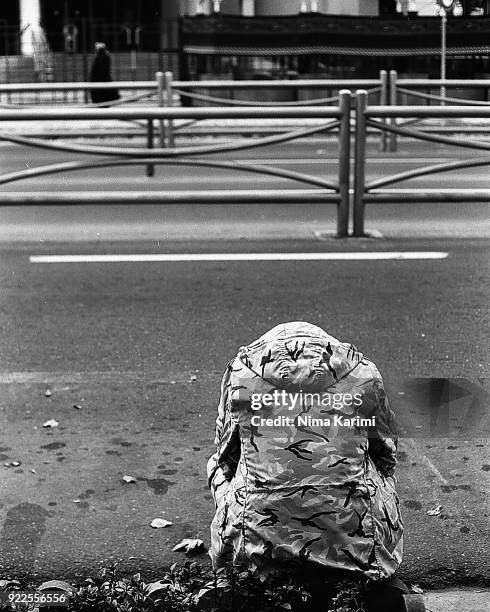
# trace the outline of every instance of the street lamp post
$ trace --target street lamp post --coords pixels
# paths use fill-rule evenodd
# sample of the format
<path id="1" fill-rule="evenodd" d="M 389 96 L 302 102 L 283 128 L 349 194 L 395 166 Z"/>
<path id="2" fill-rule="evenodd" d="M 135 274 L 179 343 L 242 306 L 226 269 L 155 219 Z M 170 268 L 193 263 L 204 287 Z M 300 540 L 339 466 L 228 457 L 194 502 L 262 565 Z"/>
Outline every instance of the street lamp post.
<path id="1" fill-rule="evenodd" d="M 446 10 L 443 8 L 440 9 L 441 15 L 441 56 L 440 77 L 442 81 L 446 81 L 446 62 L 447 50 L 446 46 L 447 36 L 447 17 Z M 444 105 L 444 101 L 446 97 L 446 88 L 445 84 L 442 84 L 440 90 L 440 96 L 444 99 L 440 102 Z"/>
<path id="2" fill-rule="evenodd" d="M 441 17 L 441 52 L 440 75 L 441 81 L 446 81 L 446 67 L 447 45 L 447 12 L 451 10 L 455 4 L 455 0 L 437 0 L 437 4 L 439 5 L 439 13 Z M 446 91 L 445 83 L 441 83 L 440 89 L 441 105 L 445 105 Z"/>

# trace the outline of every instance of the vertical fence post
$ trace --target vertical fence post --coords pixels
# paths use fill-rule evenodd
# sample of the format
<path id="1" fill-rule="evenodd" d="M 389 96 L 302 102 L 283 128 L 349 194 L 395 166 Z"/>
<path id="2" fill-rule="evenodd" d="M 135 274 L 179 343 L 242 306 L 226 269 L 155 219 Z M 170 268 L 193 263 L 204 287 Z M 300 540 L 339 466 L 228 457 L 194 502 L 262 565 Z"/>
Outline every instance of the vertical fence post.
<path id="1" fill-rule="evenodd" d="M 337 212 L 337 237 L 347 237 L 348 233 L 349 215 L 349 208 L 350 166 L 350 122 L 351 94 L 350 90 L 343 89 L 339 91 L 339 108 L 341 113 L 339 131 L 339 169 L 338 173 L 339 191 L 339 202 Z"/>
<path id="2" fill-rule="evenodd" d="M 157 103 L 158 107 L 164 107 L 164 75 L 162 71 L 157 71 L 155 76 L 157 83 Z M 159 129 L 159 147 L 164 149 L 165 145 L 165 126 L 164 122 L 161 118 L 158 123 Z"/>
<path id="3" fill-rule="evenodd" d="M 396 106 L 398 103 L 397 80 L 397 70 L 390 70 L 390 106 Z M 397 135 L 393 133 L 389 133 L 389 152 L 397 152 Z M 389 118 L 388 123 L 390 125 L 395 125 L 397 119 L 393 118 Z"/>
<path id="4" fill-rule="evenodd" d="M 381 70 L 379 74 L 380 80 L 380 86 L 379 105 L 384 106 L 388 105 L 388 90 L 389 92 L 388 74 L 386 70 Z M 387 152 L 387 132 L 381 130 L 380 135 L 380 148 L 382 152 Z M 384 123 L 388 122 L 385 118 Z"/>
<path id="5" fill-rule="evenodd" d="M 154 134 L 153 125 L 153 119 L 148 119 L 147 126 L 147 148 L 152 149 L 153 147 L 153 138 Z M 150 177 L 154 175 L 154 165 L 149 163 L 146 167 L 146 176 Z"/>
<path id="6" fill-rule="evenodd" d="M 164 76 L 165 83 L 166 101 L 167 107 L 173 107 L 173 72 L 167 71 Z M 168 147 L 174 147 L 174 141 L 173 122 L 170 118 L 167 121 L 167 143 Z"/>
<path id="7" fill-rule="evenodd" d="M 364 202 L 365 180 L 366 140 L 366 122 L 367 94 L 366 90 L 357 90 L 356 95 L 355 145 L 354 170 L 354 194 L 353 215 L 354 219 L 353 232 L 353 237 L 362 237 L 364 234 Z"/>

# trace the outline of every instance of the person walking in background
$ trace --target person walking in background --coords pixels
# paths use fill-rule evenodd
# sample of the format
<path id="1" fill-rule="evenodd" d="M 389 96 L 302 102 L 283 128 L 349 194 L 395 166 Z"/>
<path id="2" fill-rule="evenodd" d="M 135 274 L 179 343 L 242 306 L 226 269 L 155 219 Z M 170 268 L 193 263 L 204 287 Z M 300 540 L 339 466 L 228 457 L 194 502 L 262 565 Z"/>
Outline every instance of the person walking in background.
<path id="1" fill-rule="evenodd" d="M 108 82 L 112 81 L 111 70 L 111 56 L 106 47 L 105 43 L 101 42 L 94 43 L 96 52 L 90 71 L 90 82 Z M 119 99 L 120 97 L 118 90 L 114 88 L 106 88 L 102 89 L 91 89 L 91 96 L 92 102 L 97 104 L 111 101 Z"/>

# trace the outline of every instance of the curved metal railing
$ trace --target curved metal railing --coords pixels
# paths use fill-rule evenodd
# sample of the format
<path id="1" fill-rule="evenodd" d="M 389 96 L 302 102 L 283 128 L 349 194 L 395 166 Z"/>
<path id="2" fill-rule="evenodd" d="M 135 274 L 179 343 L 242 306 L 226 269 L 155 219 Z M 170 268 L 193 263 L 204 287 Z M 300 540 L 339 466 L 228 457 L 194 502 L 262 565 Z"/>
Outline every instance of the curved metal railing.
<path id="1" fill-rule="evenodd" d="M 461 160 L 431 165 L 402 172 L 397 174 L 367 182 L 365 187 L 367 193 L 375 189 L 411 179 L 438 173 L 451 171 L 464 168 L 478 167 L 486 165 L 490 165 L 490 156 L 486 158 L 480 158 L 469 160 Z"/>
<path id="2" fill-rule="evenodd" d="M 331 190 L 335 192 L 339 192 L 339 185 L 332 181 L 310 175 L 289 170 L 285 170 L 261 164 L 243 164 L 235 162 L 225 162 L 216 160 L 182 159 L 173 160 L 148 158 L 134 160 L 121 159 L 97 160 L 93 162 L 66 162 L 28 169 L 6 174 L 0 176 L 0 185 L 30 178 L 37 178 L 43 176 L 75 171 L 135 165 L 158 164 L 188 166 L 207 167 L 266 175 L 298 182 Z"/>
<path id="3" fill-rule="evenodd" d="M 462 106 L 436 107 L 432 106 L 398 107 L 367 107 L 367 91 L 357 91 L 354 176 L 354 236 L 359 237 L 364 235 L 365 203 L 398 202 L 435 202 L 464 201 L 481 202 L 490 201 L 490 189 L 409 189 L 387 190 L 381 188 L 415 178 L 462 169 L 490 165 L 490 157 L 453 161 L 421 167 L 367 182 L 365 172 L 366 162 L 366 143 L 367 127 L 375 128 L 381 132 L 406 136 L 423 141 L 478 150 L 490 151 L 490 142 L 451 138 L 425 132 L 384 123 L 383 119 L 390 118 L 465 117 L 469 115 L 473 117 L 490 118 L 490 108 L 486 106 Z"/>
<path id="4" fill-rule="evenodd" d="M 367 120 L 366 125 L 386 132 L 396 134 L 445 145 L 456 146 L 474 149 L 486 150 L 490 150 L 490 142 L 451 138 L 430 133 L 424 131 L 416 130 L 399 126 L 385 124 L 379 121 L 371 120 Z"/>
<path id="5" fill-rule="evenodd" d="M 432 100 L 444 103 L 448 103 L 452 104 L 474 106 L 490 106 L 490 101 L 483 101 L 471 100 L 460 98 L 456 98 L 447 96 L 443 96 L 435 94 L 431 94 L 427 92 L 421 92 L 406 88 L 398 87 L 397 92 L 406 94 L 423 99 Z"/>
<path id="6" fill-rule="evenodd" d="M 252 140 L 248 139 L 237 142 L 232 142 L 216 145 L 195 146 L 174 148 L 119 147 L 110 147 L 75 145 L 59 142 L 48 142 L 19 136 L 0 134 L 0 140 L 3 140 L 32 147 L 65 152 L 91 155 L 128 156 L 134 158 L 150 157 L 155 159 L 176 157 L 186 155 L 193 155 L 231 152 L 283 143 L 320 132 L 330 131 L 338 127 L 340 122 L 336 120 L 324 125 L 294 130 L 283 134 Z"/>
<path id="7" fill-rule="evenodd" d="M 83 104 L 83 108 L 100 108 L 120 106 L 137 101 L 139 101 L 153 97 L 156 95 L 156 90 L 152 90 L 152 91 L 139 94 L 105 102 L 95 103 L 87 103 Z M 10 104 L 0 103 L 0 108 L 7 109 L 19 109 L 38 108 L 42 108 L 44 105 L 36 104 L 18 104 L 8 103 Z M 53 105 L 46 105 L 49 108 Z"/>
<path id="8" fill-rule="evenodd" d="M 150 138 L 146 147 L 117 147 L 77 145 L 64 142 L 50 142 L 9 134 L 0 134 L 0 140 L 60 152 L 102 156 L 107 159 L 63 162 L 7 173 L 0 177 L 0 185 L 7 185 L 17 181 L 68 172 L 135 165 L 146 165 L 148 177 L 153 175 L 154 166 L 163 165 L 193 166 L 256 174 L 307 185 L 309 189 L 222 190 L 127 192 L 87 192 L 81 193 L 59 192 L 0 192 L 0 204 L 6 205 L 98 203 L 118 202 L 123 204 L 146 202 L 158 203 L 181 202 L 204 203 L 218 202 L 289 203 L 334 203 L 337 207 L 337 232 L 339 236 L 347 236 L 349 210 L 350 119 L 350 91 L 342 91 L 340 97 L 339 106 L 319 109 L 308 107 L 289 109 L 279 107 L 257 108 L 155 108 L 97 109 L 36 109 L 4 111 L 0 116 L 0 120 L 46 120 L 50 119 L 75 120 L 87 119 L 96 120 L 114 119 L 130 121 L 140 119 L 147 121 Z M 153 147 L 153 121 L 172 121 L 176 119 L 281 118 L 313 118 L 322 120 L 322 124 L 288 131 L 284 134 L 217 144 L 179 147 Z M 329 132 L 338 128 L 339 164 L 337 181 L 267 165 L 216 159 L 199 159 L 199 155 L 220 154 L 279 144 L 321 132 Z"/>
<path id="9" fill-rule="evenodd" d="M 399 93 L 415 97 L 428 102 L 433 101 L 443 106 L 450 105 L 473 107 L 489 106 L 488 95 L 490 88 L 490 79 L 439 79 L 417 78 L 398 78 L 397 70 L 390 70 L 388 82 L 389 98 L 389 104 L 396 107 L 399 103 Z M 447 88 L 456 88 L 466 90 L 482 89 L 488 100 L 471 100 L 459 97 L 447 96 Z M 388 135 L 384 132 L 380 132 L 384 151 L 396 152 L 397 148 L 397 134 L 393 132 Z M 428 126 L 427 131 L 437 132 L 444 131 L 458 131 L 455 127 L 442 126 Z M 461 132 L 478 132 L 478 126 L 461 126 Z M 418 91 L 422 89 L 431 90 L 435 88 L 440 88 L 440 95 L 426 91 Z M 403 125 L 418 123 L 424 120 L 419 118 L 408 122 L 404 122 Z M 393 124 L 397 121 L 393 118 L 384 120 L 388 124 Z"/>
<path id="10" fill-rule="evenodd" d="M 200 101 L 213 102 L 221 105 L 238 106 L 256 106 L 260 107 L 271 106 L 295 107 L 302 106 L 313 106 L 334 103 L 339 101 L 339 95 L 321 98 L 290 101 L 269 101 L 245 100 L 229 98 L 225 98 L 196 93 L 174 88 L 173 91 L 179 95 Z M 368 90 L 368 94 L 379 93 L 381 88 L 377 87 Z"/>

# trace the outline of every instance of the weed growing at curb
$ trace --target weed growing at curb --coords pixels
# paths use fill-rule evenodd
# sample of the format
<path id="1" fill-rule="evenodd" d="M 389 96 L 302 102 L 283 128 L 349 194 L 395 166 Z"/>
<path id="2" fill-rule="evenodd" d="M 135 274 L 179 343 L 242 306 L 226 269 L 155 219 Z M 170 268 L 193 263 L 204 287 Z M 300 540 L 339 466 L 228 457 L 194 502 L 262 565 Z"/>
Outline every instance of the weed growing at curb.
<path id="1" fill-rule="evenodd" d="M 71 587 L 68 604 L 63 607 L 40 607 L 40 612 L 64 611 L 69 612 L 194 612 L 200 611 L 213 612 L 306 612 L 364 612 L 363 601 L 365 581 L 346 578 L 336 582 L 322 591 L 320 598 L 290 573 L 261 574 L 256 570 L 241 570 L 225 568 L 214 571 L 202 568 L 196 561 L 187 561 L 181 564 L 173 564 L 159 581 L 146 583 L 139 572 L 128 578 L 120 575 L 117 563 L 100 570 L 96 576 Z M 0 600 L 0 612 L 22 612 L 39 610 L 33 605 L 5 603 L 5 598 Z M 34 586 L 11 581 L 3 587 L 5 591 L 35 590 Z"/>

